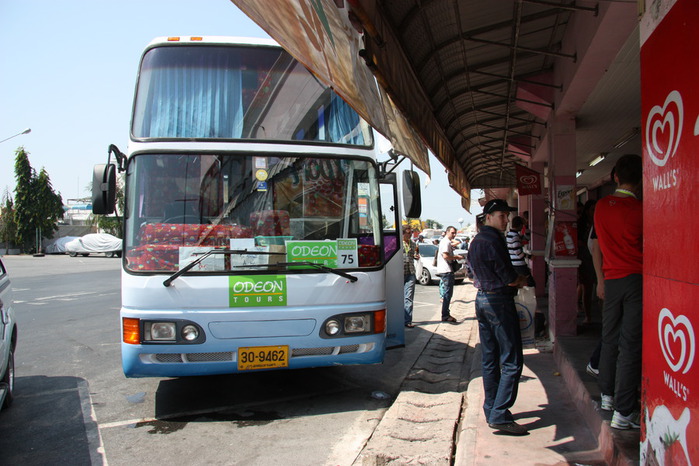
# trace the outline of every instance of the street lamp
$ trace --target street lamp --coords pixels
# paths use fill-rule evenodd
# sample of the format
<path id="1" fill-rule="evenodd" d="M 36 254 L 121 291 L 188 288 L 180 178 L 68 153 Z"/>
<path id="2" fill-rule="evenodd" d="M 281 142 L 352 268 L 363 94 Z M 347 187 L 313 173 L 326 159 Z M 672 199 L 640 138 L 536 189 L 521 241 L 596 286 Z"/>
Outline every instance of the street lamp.
<path id="1" fill-rule="evenodd" d="M 31 128 L 27 128 L 21 132 L 9 137 L 2 140 L 0 142 L 1 143 L 20 135 L 27 134 L 31 132 Z"/>

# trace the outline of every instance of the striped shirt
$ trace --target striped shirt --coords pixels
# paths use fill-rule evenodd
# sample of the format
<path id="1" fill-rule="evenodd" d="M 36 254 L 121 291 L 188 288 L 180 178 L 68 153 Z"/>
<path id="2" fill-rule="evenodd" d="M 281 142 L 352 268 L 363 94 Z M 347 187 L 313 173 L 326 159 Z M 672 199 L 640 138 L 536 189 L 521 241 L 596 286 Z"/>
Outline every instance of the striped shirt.
<path id="1" fill-rule="evenodd" d="M 516 267 L 519 266 L 526 266 L 525 256 L 523 252 L 522 246 L 522 242 L 521 237 L 519 232 L 515 230 L 509 230 L 506 236 L 507 247 L 512 265 Z"/>

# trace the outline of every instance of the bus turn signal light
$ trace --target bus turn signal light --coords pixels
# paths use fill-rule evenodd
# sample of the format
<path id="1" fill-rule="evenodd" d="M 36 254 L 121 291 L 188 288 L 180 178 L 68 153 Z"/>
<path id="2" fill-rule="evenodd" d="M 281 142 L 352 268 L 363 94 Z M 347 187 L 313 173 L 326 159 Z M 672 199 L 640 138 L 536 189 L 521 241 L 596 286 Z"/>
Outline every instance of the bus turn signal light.
<path id="1" fill-rule="evenodd" d="M 139 319 L 135 318 L 122 318 L 123 330 L 123 342 L 129 344 L 141 344 L 140 327 L 140 323 Z"/>
<path id="2" fill-rule="evenodd" d="M 386 311 L 384 310 L 374 312 L 374 333 L 378 334 L 379 333 L 383 333 L 386 329 Z"/>

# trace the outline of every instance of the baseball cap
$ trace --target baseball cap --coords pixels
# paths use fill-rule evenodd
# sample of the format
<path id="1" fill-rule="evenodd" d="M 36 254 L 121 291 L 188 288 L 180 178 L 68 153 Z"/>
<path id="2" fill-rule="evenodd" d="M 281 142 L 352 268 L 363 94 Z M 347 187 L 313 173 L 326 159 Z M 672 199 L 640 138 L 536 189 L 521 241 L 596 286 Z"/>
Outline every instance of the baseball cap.
<path id="1" fill-rule="evenodd" d="M 505 200 L 499 199 L 492 199 L 486 203 L 483 209 L 483 214 L 491 214 L 497 211 L 503 211 L 508 212 L 515 211 L 518 209 L 509 206 Z"/>

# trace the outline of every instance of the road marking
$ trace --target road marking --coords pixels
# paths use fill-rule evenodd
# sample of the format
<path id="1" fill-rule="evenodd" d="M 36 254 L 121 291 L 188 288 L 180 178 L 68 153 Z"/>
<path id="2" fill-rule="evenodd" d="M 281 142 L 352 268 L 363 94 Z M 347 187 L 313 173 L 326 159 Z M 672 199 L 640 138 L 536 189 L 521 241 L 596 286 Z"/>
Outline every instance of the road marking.
<path id="1" fill-rule="evenodd" d="M 55 300 L 59 300 L 68 301 L 76 299 L 84 296 L 98 294 L 95 292 L 83 292 L 79 293 L 74 293 L 70 294 L 58 295 L 44 297 L 36 298 L 36 301 Z"/>
<path id="2" fill-rule="evenodd" d="M 413 303 L 414 307 L 415 305 L 426 306 L 433 306 L 437 304 L 438 303 L 432 302 L 428 302 L 414 301 Z"/>
<path id="3" fill-rule="evenodd" d="M 92 465 L 99 465 L 108 466 L 105 449 L 100 432 L 90 394 L 87 381 L 81 379 L 77 385 L 78 392 L 81 403 L 81 406 L 86 435 L 88 443 L 88 448 Z"/>
<path id="4" fill-rule="evenodd" d="M 141 418 L 139 419 L 133 419 L 129 420 L 117 421 L 101 424 L 99 426 L 100 429 L 106 429 L 131 425 L 142 423 L 153 422 L 160 420 L 164 420 L 165 419 L 147 418 Z"/>

